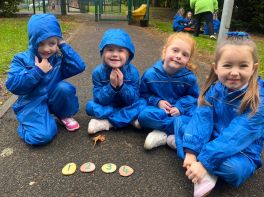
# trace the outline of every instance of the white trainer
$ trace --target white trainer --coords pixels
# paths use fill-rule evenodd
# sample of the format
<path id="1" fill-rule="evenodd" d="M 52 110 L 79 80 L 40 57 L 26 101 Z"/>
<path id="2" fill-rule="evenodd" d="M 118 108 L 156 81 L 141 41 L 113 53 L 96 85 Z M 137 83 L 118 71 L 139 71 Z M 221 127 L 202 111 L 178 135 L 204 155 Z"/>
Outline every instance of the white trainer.
<path id="1" fill-rule="evenodd" d="M 139 119 L 135 119 L 135 120 L 130 123 L 136 128 L 139 129 L 141 129 L 141 126 L 138 120 Z"/>
<path id="2" fill-rule="evenodd" d="M 210 35 L 210 39 L 215 40 L 217 39 L 216 36 L 212 35 Z"/>
<path id="3" fill-rule="evenodd" d="M 194 184 L 194 197 L 203 197 L 207 195 L 215 186 L 217 181 L 217 177 L 208 173 L 206 173 L 206 175 L 201 179 L 199 183 Z"/>
<path id="4" fill-rule="evenodd" d="M 169 135 L 167 138 L 167 142 L 166 142 L 169 147 L 174 150 L 176 150 L 175 135 Z"/>
<path id="5" fill-rule="evenodd" d="M 159 146 L 166 145 L 167 135 L 165 132 L 157 130 L 154 130 L 148 134 L 145 141 L 144 146 L 144 147 L 146 150 L 150 150 L 154 148 Z"/>
<path id="6" fill-rule="evenodd" d="M 108 130 L 112 127 L 113 127 L 110 122 L 106 119 L 91 119 L 88 125 L 88 134 L 94 134 L 100 131 L 107 130 Z"/>

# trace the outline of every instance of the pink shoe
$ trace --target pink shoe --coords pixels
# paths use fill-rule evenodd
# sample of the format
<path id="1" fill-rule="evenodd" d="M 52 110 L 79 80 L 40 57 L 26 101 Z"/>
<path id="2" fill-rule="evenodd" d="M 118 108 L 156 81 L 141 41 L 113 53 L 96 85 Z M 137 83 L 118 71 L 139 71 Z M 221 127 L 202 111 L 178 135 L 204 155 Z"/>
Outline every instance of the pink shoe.
<path id="1" fill-rule="evenodd" d="M 217 177 L 208 173 L 206 173 L 206 174 L 199 183 L 194 184 L 194 197 L 203 197 L 209 194 L 210 191 L 215 187 L 217 179 Z"/>
<path id="2" fill-rule="evenodd" d="M 79 124 L 74 118 L 71 117 L 67 118 L 61 119 L 62 124 L 65 125 L 66 129 L 69 131 L 74 131 L 80 128 Z"/>

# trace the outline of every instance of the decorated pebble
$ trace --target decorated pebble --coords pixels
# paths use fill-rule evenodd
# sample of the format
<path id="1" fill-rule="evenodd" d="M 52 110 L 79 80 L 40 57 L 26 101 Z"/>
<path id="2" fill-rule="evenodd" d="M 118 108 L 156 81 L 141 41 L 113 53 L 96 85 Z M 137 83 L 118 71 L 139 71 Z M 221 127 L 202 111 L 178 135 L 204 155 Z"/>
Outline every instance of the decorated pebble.
<path id="1" fill-rule="evenodd" d="M 94 163 L 90 162 L 88 162 L 83 164 L 82 164 L 80 168 L 80 171 L 85 173 L 88 172 L 93 172 L 95 169 L 96 168 Z"/>
<path id="2" fill-rule="evenodd" d="M 74 163 L 69 163 L 65 165 L 62 170 L 62 174 L 65 175 L 70 175 L 74 174 L 77 168 L 77 165 Z"/>
<path id="3" fill-rule="evenodd" d="M 124 165 L 119 168 L 119 174 L 122 176 L 126 176 L 124 177 L 132 175 L 134 171 L 133 168 L 129 167 L 131 166 Z"/>
<path id="4" fill-rule="evenodd" d="M 105 164 L 101 167 L 101 168 L 103 172 L 107 173 L 111 173 L 117 170 L 115 169 L 117 168 L 115 164 L 111 163 L 107 163 Z"/>

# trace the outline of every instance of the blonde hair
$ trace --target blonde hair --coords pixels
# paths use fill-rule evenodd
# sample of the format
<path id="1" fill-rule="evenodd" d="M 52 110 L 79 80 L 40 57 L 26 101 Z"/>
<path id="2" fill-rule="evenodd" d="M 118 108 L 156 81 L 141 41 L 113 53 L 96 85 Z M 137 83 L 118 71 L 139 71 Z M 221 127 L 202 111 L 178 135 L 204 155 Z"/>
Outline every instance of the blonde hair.
<path id="1" fill-rule="evenodd" d="M 190 59 L 187 65 L 187 68 L 190 70 L 195 71 L 196 68 L 194 64 L 190 62 L 193 55 L 195 52 L 196 45 L 196 41 L 193 38 L 189 33 L 181 32 L 176 32 L 178 33 L 174 33 L 167 38 L 167 40 L 166 40 L 162 50 L 161 59 L 164 60 L 165 58 L 166 50 L 169 45 L 171 45 L 174 40 L 179 39 L 187 43 L 191 46 L 191 50 Z"/>
<path id="2" fill-rule="evenodd" d="M 185 12 L 184 8 L 180 8 L 177 12 L 178 15 L 182 16 L 186 13 Z"/>
<path id="3" fill-rule="evenodd" d="M 254 70 L 252 75 L 249 80 L 248 85 L 248 89 L 246 93 L 245 93 L 243 97 L 239 108 L 239 112 L 240 114 L 244 112 L 247 108 L 248 107 L 250 107 L 252 115 L 256 113 L 257 112 L 260 101 L 258 85 L 258 66 L 254 66 L 253 68 Z M 225 39 L 222 43 L 218 45 L 215 52 L 214 62 L 217 66 L 217 64 L 223 53 L 224 49 L 224 47 L 228 45 L 241 46 L 248 46 L 250 51 L 251 52 L 254 64 L 259 63 L 256 45 L 249 37 L 230 37 L 226 39 Z M 207 91 L 213 83 L 215 83 L 218 79 L 217 75 L 216 75 L 213 67 L 212 65 L 209 76 L 206 81 L 202 89 L 199 97 L 198 100 L 199 105 L 211 105 L 206 101 L 205 100 L 205 95 Z"/>

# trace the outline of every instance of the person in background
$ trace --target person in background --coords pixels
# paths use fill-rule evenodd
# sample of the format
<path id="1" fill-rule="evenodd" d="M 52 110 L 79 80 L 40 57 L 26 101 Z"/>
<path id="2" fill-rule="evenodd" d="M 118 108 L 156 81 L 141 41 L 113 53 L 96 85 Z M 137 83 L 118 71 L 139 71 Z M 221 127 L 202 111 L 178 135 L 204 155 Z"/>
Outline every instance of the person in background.
<path id="1" fill-rule="evenodd" d="M 189 22 L 190 21 L 184 18 L 184 14 L 185 12 L 183 8 L 180 8 L 176 14 L 173 19 L 173 31 L 175 32 L 179 32 L 183 31 L 186 26 L 187 28 L 187 26 Z"/>
<path id="2" fill-rule="evenodd" d="M 194 36 L 199 36 L 200 32 L 200 28 L 201 24 L 203 18 L 205 18 L 206 22 L 208 26 L 209 34 L 210 39 L 216 40 L 216 36 L 214 35 L 213 24 L 213 13 L 217 11 L 218 9 L 218 1 L 216 0 L 190 0 L 190 7 L 196 11 L 194 11 L 195 19 L 195 31 L 193 35 Z"/>
<path id="3" fill-rule="evenodd" d="M 220 27 L 220 22 L 217 17 L 217 15 L 218 14 L 214 13 L 213 22 L 213 28 L 215 36 L 217 34 L 218 34 Z M 210 34 L 209 33 L 207 24 L 205 23 L 203 27 L 203 33 L 206 35 Z"/>
<path id="4" fill-rule="evenodd" d="M 195 26 L 195 21 L 193 17 L 193 13 L 190 11 L 189 10 L 186 14 L 186 18 L 184 19 L 188 20 L 187 26 L 183 29 L 186 30 L 187 28 L 191 29 L 188 31 L 190 31 L 194 30 Z"/>

